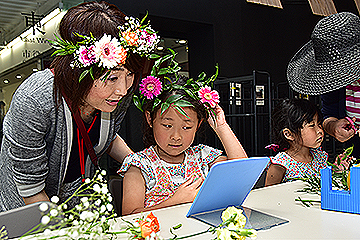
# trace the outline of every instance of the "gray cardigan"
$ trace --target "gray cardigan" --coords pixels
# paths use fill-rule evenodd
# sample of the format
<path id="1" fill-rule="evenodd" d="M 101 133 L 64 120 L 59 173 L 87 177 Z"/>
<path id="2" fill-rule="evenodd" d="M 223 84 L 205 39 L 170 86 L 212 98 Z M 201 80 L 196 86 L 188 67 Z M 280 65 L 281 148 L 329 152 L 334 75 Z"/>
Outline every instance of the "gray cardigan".
<path id="1" fill-rule="evenodd" d="M 47 69 L 33 74 L 21 84 L 14 94 L 9 110 L 4 118 L 3 127 L 3 136 L 0 159 L 0 211 L 4 211 L 24 205 L 22 197 L 28 197 L 38 193 L 44 189 L 48 196 L 62 195 L 61 191 L 69 159 L 73 136 L 72 117 L 69 108 L 62 98 L 62 104 L 56 105 L 53 92 L 53 73 Z M 121 122 L 132 98 L 128 95 L 113 113 L 101 113 L 100 139 L 94 148 L 98 158 L 104 153 L 119 130 Z M 88 157 L 86 164 L 87 169 L 92 169 L 85 174 L 91 178 L 95 168 Z"/>

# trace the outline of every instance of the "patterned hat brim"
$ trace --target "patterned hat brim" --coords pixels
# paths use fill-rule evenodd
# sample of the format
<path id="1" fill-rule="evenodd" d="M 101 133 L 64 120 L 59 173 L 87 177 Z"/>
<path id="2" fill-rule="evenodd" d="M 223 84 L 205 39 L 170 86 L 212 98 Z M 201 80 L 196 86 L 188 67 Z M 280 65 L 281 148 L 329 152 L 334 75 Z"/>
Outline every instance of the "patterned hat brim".
<path id="1" fill-rule="evenodd" d="M 312 41 L 310 41 L 302 47 L 294 56 L 290 61 L 287 70 L 287 77 L 290 87 L 295 91 L 302 94 L 319 95 L 339 89 L 360 79 L 360 43 L 354 45 L 345 52 L 343 52 L 335 59 L 325 62 L 317 62 L 316 60 Z"/>

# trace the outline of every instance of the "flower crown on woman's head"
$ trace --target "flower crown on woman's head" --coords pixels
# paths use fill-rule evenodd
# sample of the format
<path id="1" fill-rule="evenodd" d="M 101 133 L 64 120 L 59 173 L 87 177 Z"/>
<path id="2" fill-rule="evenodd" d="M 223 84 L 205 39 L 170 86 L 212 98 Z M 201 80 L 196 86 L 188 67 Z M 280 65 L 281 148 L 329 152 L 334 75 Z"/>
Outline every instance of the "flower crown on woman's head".
<path id="1" fill-rule="evenodd" d="M 169 48 L 170 54 L 160 57 L 159 55 L 153 54 L 149 57 L 152 59 L 157 59 L 154 64 L 150 76 L 143 79 L 139 85 L 139 95 L 133 95 L 134 104 L 143 112 L 143 105 L 149 101 L 154 101 L 152 109 L 154 109 L 161 104 L 161 115 L 171 106 L 181 114 L 187 117 L 189 117 L 183 108 L 186 107 L 193 107 L 193 104 L 183 99 L 183 96 L 178 94 L 172 95 L 162 102 L 158 97 L 163 91 L 170 91 L 179 89 L 183 90 L 192 98 L 202 103 L 211 117 L 215 116 L 214 108 L 219 102 L 219 95 L 216 90 L 212 90 L 214 81 L 216 80 L 218 73 L 218 66 L 216 66 L 216 71 L 214 75 L 209 78 L 206 78 L 206 74 L 203 72 L 199 75 L 197 79 L 188 79 L 185 85 L 180 85 L 177 83 L 179 79 L 178 71 L 182 68 L 178 67 L 179 63 L 175 61 L 176 52 Z M 167 75 L 172 73 L 175 77 L 175 80 L 170 79 Z M 161 69 L 161 66 L 164 62 L 168 62 L 167 66 Z"/>
<path id="2" fill-rule="evenodd" d="M 50 44 L 57 50 L 52 55 L 56 55 L 60 56 L 65 55 L 74 54 L 74 59 L 71 64 L 71 68 L 80 68 L 91 67 L 83 71 L 79 78 L 79 82 L 89 73 L 94 80 L 93 75 L 92 64 L 102 68 L 111 69 L 121 64 L 125 64 L 129 52 L 137 54 L 143 57 L 149 57 L 151 52 L 154 50 L 160 40 L 159 36 L 157 34 L 148 23 L 143 25 L 147 15 L 141 20 L 131 17 L 125 17 L 126 23 L 118 27 L 119 29 L 119 38 L 113 38 L 109 35 L 104 34 L 102 38 L 98 40 L 90 33 L 90 36 L 85 36 L 75 32 L 73 34 L 83 39 L 82 41 L 75 43 L 61 39 L 59 36 L 55 35 L 55 41 L 49 40 Z M 101 80 L 105 80 L 110 72 L 109 71 Z"/>

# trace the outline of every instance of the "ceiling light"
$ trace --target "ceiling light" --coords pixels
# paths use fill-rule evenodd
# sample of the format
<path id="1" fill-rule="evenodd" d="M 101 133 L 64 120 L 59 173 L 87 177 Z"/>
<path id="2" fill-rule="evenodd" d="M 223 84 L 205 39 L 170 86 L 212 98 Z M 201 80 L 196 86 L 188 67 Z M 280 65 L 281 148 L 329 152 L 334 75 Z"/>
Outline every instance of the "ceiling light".
<path id="1" fill-rule="evenodd" d="M 8 85 L 9 81 L 8 79 L 4 79 L 3 81 L 6 85 L 7 83 Z"/>
<path id="2" fill-rule="evenodd" d="M 21 74 L 17 74 L 15 77 L 18 79 L 21 79 L 22 78 Z"/>
<path id="3" fill-rule="evenodd" d="M 186 44 L 187 42 L 188 41 L 184 39 L 181 39 L 177 41 L 179 42 L 177 43 L 182 44 Z"/>

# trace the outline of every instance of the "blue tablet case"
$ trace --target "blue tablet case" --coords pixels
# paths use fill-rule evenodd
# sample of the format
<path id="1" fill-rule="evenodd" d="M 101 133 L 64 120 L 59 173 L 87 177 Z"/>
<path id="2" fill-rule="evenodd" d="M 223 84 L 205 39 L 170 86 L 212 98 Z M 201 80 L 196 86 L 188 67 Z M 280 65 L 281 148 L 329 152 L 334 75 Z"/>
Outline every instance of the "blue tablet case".
<path id="1" fill-rule="evenodd" d="M 221 212 L 229 206 L 235 206 L 240 207 L 266 167 L 269 161 L 269 157 L 254 157 L 245 159 L 231 160 L 217 163 L 210 169 L 209 173 L 191 206 L 186 216 L 194 218 L 214 226 L 218 226 L 222 222 L 221 217 Z M 244 212 L 248 219 L 246 227 L 253 228 L 257 230 L 269 228 L 289 221 L 279 218 L 247 208 Z"/>

